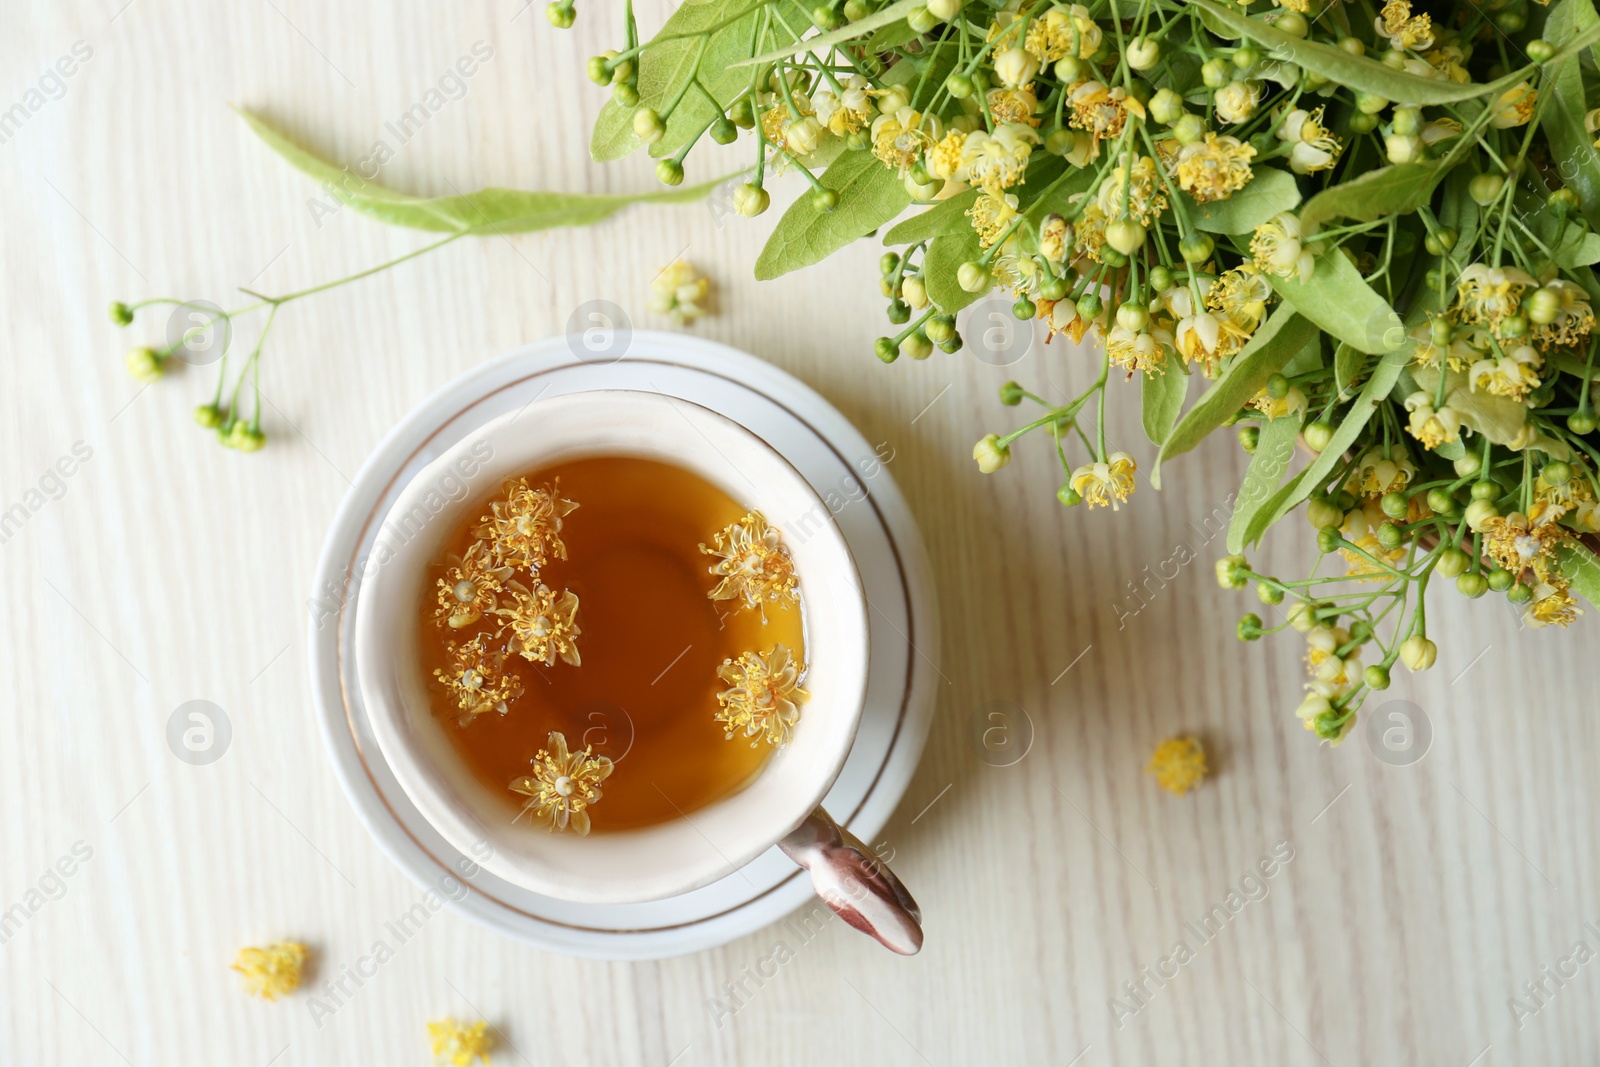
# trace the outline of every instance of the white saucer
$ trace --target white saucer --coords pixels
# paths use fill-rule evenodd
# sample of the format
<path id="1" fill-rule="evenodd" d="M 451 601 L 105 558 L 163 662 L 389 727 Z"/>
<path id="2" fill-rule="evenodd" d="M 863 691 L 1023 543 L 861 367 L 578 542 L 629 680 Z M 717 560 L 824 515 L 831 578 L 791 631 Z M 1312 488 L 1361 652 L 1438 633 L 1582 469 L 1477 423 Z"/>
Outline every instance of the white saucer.
<path id="1" fill-rule="evenodd" d="M 938 621 L 928 561 L 917 528 L 882 456 L 822 397 L 789 375 L 747 354 L 690 336 L 649 332 L 611 334 L 611 353 L 585 348 L 583 335 L 554 339 L 505 354 L 450 383 L 401 420 L 365 463 L 340 507 L 319 560 L 311 597 L 311 664 L 318 718 L 337 773 L 360 817 L 389 856 L 419 883 L 459 899 L 457 907 L 499 932 L 549 951 L 605 959 L 654 959 L 714 947 L 773 923 L 812 897 L 809 879 L 775 847 L 739 871 L 702 889 L 666 900 L 630 905 L 585 905 L 539 896 L 500 880 L 448 845 L 419 815 L 383 761 L 362 707 L 351 647 L 354 597 L 360 592 L 348 579 L 373 546 L 378 518 L 386 513 L 400 485 L 473 428 L 542 396 L 602 388 L 653 390 L 692 401 L 739 421 L 786 457 L 828 503 L 857 561 L 869 603 L 871 661 L 867 708 L 851 754 L 825 805 L 860 838 L 872 844 L 909 784 L 932 722 L 936 668 L 918 649 L 937 650 Z"/>

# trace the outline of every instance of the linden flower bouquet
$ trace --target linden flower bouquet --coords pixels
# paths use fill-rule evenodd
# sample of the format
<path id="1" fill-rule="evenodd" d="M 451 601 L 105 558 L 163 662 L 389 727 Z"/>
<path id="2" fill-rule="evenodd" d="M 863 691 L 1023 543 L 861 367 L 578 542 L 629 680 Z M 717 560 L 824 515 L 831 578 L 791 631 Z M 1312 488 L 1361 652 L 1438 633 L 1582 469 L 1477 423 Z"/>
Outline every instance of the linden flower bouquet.
<path id="1" fill-rule="evenodd" d="M 1038 418 L 978 442 L 972 454 L 984 473 L 1001 469 L 1022 437 L 1043 434 L 1062 461 L 1061 503 L 1115 508 L 1135 490 L 1135 459 L 1107 448 L 1104 393 L 1113 372 L 1141 389 L 1143 429 L 1166 461 L 1228 424 L 1253 457 L 1232 514 L 1220 584 L 1254 588 L 1275 622 L 1247 613 L 1237 627 L 1242 640 L 1291 627 L 1303 634 L 1311 680 L 1297 714 L 1318 737 L 1336 744 L 1350 733 L 1366 692 L 1387 687 L 1395 662 L 1422 671 L 1436 660 L 1424 609 L 1428 588 L 1448 579 L 1467 598 L 1493 591 L 1522 606 L 1528 625 L 1569 624 L 1600 592 L 1592 535 L 1600 528 L 1594 302 L 1600 298 L 1600 160 L 1594 144 L 1600 113 L 1592 50 L 1600 30 L 1592 0 L 1415 6 L 1407 0 L 1095 0 L 899 0 L 701 0 L 684 4 L 647 40 L 626 4 L 619 48 L 589 61 L 590 76 L 613 92 L 592 134 L 595 159 L 618 159 L 646 145 L 664 184 L 682 183 L 686 158 L 701 140 L 749 142 L 754 166 L 732 192 L 732 206 L 748 217 L 768 210 L 768 176 L 791 171 L 812 187 L 780 220 L 755 269 L 765 279 L 817 262 L 925 204 L 885 233 L 880 282 L 894 330 L 875 344 L 883 362 L 961 348 L 956 312 L 997 287 L 1014 299 L 1013 312 L 1075 342 L 1093 338 L 1100 374 L 1085 393 L 1059 406 L 1012 381 L 1000 401 L 1037 406 Z M 1288 581 L 1252 570 L 1242 551 L 1301 505 L 1336 573 Z M 573 24 L 573 0 L 555 0 L 546 13 L 558 27 Z"/>

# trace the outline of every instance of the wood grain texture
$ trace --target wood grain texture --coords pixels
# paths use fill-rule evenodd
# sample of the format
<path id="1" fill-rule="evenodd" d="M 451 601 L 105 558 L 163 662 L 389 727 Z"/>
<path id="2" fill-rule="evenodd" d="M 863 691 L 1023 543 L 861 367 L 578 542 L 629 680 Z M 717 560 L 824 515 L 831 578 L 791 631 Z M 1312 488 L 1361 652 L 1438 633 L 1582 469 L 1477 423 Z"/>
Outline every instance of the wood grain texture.
<path id="1" fill-rule="evenodd" d="M 106 324 L 106 301 L 168 295 L 228 301 L 235 284 L 281 292 L 362 268 L 425 243 L 347 212 L 313 214 L 317 191 L 252 141 L 227 104 L 257 108 L 317 150 L 353 164 L 479 40 L 495 55 L 382 169 L 385 182 L 427 196 L 492 184 L 610 192 L 654 187 L 643 156 L 603 167 L 587 160 L 588 129 L 605 96 L 582 77 L 583 58 L 613 43 L 600 0 L 563 36 L 515 0 L 413 5 L 297 0 L 102 0 L 43 5 L 0 0 L 0 111 L 82 40 L 94 55 L 0 144 L 1 511 L 40 489 L 42 504 L 0 547 L 6 620 L 0 665 L 11 691 L 0 712 L 0 910 L 40 901 L 0 944 L 0 1063 L 313 1065 L 427 1063 L 423 1023 L 447 1013 L 488 1018 L 505 1036 L 498 1064 L 1216 1064 L 1580 1064 L 1600 1058 L 1600 962 L 1581 967 L 1519 1026 L 1506 1002 L 1600 929 L 1595 613 L 1567 633 L 1525 633 L 1502 607 L 1439 597 L 1433 619 L 1443 654 L 1427 676 L 1404 675 L 1370 707 L 1410 700 L 1432 722 L 1431 750 L 1411 767 L 1380 763 L 1360 734 L 1336 752 L 1317 747 L 1291 715 L 1303 675 L 1293 637 L 1240 646 L 1232 626 L 1254 597 L 1218 591 L 1210 573 L 1245 458 L 1224 434 L 1174 463 L 1117 515 L 1059 508 L 1053 456 L 1030 446 L 1002 473 L 983 479 L 967 457 L 973 440 L 1018 418 L 993 398 L 1007 377 L 1062 391 L 1092 380 L 1093 360 L 1058 343 L 1001 368 L 965 354 L 881 367 L 870 354 L 882 322 L 870 241 L 779 282 L 756 283 L 750 269 L 794 182 L 760 222 L 721 219 L 705 205 L 634 211 L 593 230 L 459 243 L 387 275 L 288 309 L 271 340 L 263 375 L 271 446 L 253 458 L 220 449 L 189 421 L 212 379 L 193 369 L 142 390 L 121 368 L 130 335 Z M 807 939 L 778 926 L 712 952 L 650 965 L 572 961 L 511 944 L 446 911 L 434 917 L 325 1019 L 302 997 L 271 1005 L 246 1000 L 226 966 L 239 945 L 292 935 L 315 947 L 322 982 L 351 967 L 421 894 L 375 847 L 339 791 L 311 719 L 302 593 L 346 482 L 389 426 L 439 384 L 500 351 L 561 331 L 578 303 L 600 297 L 642 311 L 651 275 L 680 252 L 713 275 L 720 313 L 696 330 L 769 359 L 817 387 L 896 457 L 891 466 L 925 528 L 947 623 L 936 657 L 946 683 L 927 756 L 884 838 L 926 917 L 927 948 L 902 960 L 834 922 Z M 167 718 L 191 698 L 226 708 L 235 733 L 223 760 L 197 768 L 171 756 Z M 1183 801 L 1160 793 L 1140 769 L 1159 739 L 1195 732 L 1212 752 L 1213 780 Z M 1010 767 L 979 759 L 993 702 L 1014 703 L 1010 729 L 1032 729 L 1028 754 Z M 1269 538 L 1262 560 L 1290 575 L 1310 564 L 1309 538 L 1297 518 Z M 1115 393 L 1113 442 L 1149 464 L 1131 386 Z M 1234 891 L 1238 912 L 1203 939 L 1191 928 Z M 1146 976 L 1182 939 L 1193 955 L 1164 979 Z M 92 454 L 59 482 L 47 473 L 78 441 Z M 47 873 L 79 842 L 93 855 L 64 880 Z M 639 5 L 648 30 L 669 3 Z M 159 336 L 160 315 L 131 332 Z"/>

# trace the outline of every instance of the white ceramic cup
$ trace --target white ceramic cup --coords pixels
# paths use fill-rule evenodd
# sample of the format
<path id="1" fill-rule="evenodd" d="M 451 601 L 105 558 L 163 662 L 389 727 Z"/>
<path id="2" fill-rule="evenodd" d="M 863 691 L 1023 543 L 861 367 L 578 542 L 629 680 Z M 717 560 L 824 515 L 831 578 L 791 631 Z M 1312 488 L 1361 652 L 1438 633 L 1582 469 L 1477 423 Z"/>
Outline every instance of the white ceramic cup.
<path id="1" fill-rule="evenodd" d="M 533 892 L 577 902 L 628 903 L 684 894 L 734 872 L 776 844 L 810 872 L 819 895 L 848 921 L 902 954 L 921 946 L 920 914 L 911 896 L 875 855 L 819 807 L 847 759 L 863 710 L 867 679 L 868 612 L 854 561 L 828 508 L 796 470 L 756 435 L 716 412 L 677 398 L 637 391 L 599 390 L 543 399 L 483 426 L 428 465 L 402 490 L 381 528 L 356 604 L 355 651 L 363 699 L 383 756 L 420 813 L 450 844 L 501 878 Z M 693 472 L 768 519 L 783 534 L 798 575 L 804 612 L 808 700 L 789 744 L 774 753 L 755 780 L 735 794 L 671 821 L 646 828 L 588 835 L 554 833 L 513 817 L 516 808 L 477 781 L 444 732 L 458 726 L 432 714 L 427 674 L 417 659 L 419 604 L 432 597 L 435 561 L 452 531 L 510 478 L 556 463 L 597 456 L 627 456 L 665 462 Z"/>

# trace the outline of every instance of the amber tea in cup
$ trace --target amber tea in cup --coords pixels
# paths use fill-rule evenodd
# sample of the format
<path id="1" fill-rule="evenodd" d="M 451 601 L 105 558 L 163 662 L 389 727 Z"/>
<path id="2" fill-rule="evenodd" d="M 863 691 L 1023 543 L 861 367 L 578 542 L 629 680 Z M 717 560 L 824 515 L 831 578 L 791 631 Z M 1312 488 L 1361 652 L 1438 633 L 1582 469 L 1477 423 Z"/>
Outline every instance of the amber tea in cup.
<path id="1" fill-rule="evenodd" d="M 433 711 L 460 757 L 484 786 L 505 798 L 508 817 L 582 833 L 636 829 L 676 819 L 739 791 L 757 775 L 803 709 L 805 645 L 800 591 L 780 532 L 700 475 L 656 460 L 614 456 L 568 460 L 510 479 L 446 537 L 423 602 L 419 641 Z"/>

